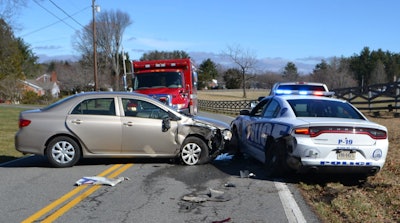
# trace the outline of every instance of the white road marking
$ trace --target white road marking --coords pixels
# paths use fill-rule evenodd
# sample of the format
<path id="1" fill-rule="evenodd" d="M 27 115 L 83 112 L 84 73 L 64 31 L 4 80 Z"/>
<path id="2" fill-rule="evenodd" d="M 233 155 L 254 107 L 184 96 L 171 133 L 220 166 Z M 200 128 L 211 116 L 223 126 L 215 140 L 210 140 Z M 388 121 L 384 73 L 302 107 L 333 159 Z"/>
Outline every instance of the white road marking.
<path id="1" fill-rule="evenodd" d="M 282 204 L 289 223 L 306 223 L 306 221 L 292 194 L 288 188 L 285 183 L 275 181 L 275 187 L 277 188 L 280 199 Z"/>

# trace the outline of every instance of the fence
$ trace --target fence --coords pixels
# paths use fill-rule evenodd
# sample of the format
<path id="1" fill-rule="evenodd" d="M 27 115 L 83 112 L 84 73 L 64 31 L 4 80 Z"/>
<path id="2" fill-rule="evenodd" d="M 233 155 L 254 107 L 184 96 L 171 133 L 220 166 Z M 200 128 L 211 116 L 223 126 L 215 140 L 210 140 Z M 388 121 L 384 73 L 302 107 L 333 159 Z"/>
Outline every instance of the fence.
<path id="1" fill-rule="evenodd" d="M 374 116 L 379 116 L 381 112 L 385 111 L 392 112 L 395 117 L 400 117 L 398 111 L 400 108 L 400 82 L 389 82 L 391 83 L 371 85 L 366 87 L 341 88 L 332 90 L 335 92 L 335 97 L 350 102 L 360 110 L 364 112 L 372 112 Z M 252 103 L 257 103 L 257 100 L 226 101 L 217 101 L 199 100 L 199 109 L 208 111 L 233 115 L 238 115 L 240 110 L 245 109 L 250 109 Z"/>
<path id="2" fill-rule="evenodd" d="M 257 103 L 257 100 L 249 100 L 229 101 L 216 101 L 202 100 L 198 100 L 198 105 L 200 110 L 208 111 L 213 112 L 226 114 L 233 115 L 238 115 L 241 109 L 250 109 L 252 104 Z"/>

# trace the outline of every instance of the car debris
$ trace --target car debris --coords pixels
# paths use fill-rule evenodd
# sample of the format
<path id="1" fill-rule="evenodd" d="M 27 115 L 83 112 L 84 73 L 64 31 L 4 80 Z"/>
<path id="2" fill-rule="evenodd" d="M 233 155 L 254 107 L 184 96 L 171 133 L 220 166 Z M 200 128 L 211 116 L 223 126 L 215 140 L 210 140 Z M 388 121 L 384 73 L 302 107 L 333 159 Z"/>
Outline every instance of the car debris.
<path id="1" fill-rule="evenodd" d="M 210 188 L 209 189 L 208 193 L 204 194 L 195 195 L 192 194 L 183 196 L 182 199 L 184 201 L 196 203 L 202 203 L 208 201 L 223 202 L 228 201 L 232 198 L 228 195 L 224 193 L 226 192 L 218 190 L 217 190 Z"/>
<path id="2" fill-rule="evenodd" d="M 130 179 L 126 177 L 110 178 L 95 176 L 90 176 L 88 177 L 84 177 L 78 180 L 75 184 L 76 186 L 85 185 L 103 185 L 114 186 L 119 183 L 126 180 L 130 180 Z"/>

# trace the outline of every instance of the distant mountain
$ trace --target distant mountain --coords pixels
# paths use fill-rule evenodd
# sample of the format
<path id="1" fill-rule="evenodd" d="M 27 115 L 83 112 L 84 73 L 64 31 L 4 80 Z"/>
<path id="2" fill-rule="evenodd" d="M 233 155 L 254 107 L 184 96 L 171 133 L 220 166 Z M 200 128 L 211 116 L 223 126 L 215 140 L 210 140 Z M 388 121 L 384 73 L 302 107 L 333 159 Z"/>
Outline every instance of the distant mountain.
<path id="1" fill-rule="evenodd" d="M 276 58 L 264 58 L 258 59 L 258 63 L 256 69 L 260 71 L 283 72 L 284 68 L 288 62 L 294 62 L 300 74 L 308 74 L 312 72 L 316 65 L 321 62 L 322 58 L 310 58 L 300 59 L 295 61 L 291 61 L 283 58 L 278 57 Z M 216 63 L 221 65 L 225 67 L 234 67 L 235 65 L 229 59 L 225 58 L 220 54 L 213 53 L 207 52 L 187 52 L 197 64 L 201 64 L 205 60 L 210 59 Z M 78 61 L 79 57 L 76 55 L 64 55 L 50 56 L 41 54 L 43 55 L 38 55 L 40 63 L 47 63 L 51 61 Z"/>

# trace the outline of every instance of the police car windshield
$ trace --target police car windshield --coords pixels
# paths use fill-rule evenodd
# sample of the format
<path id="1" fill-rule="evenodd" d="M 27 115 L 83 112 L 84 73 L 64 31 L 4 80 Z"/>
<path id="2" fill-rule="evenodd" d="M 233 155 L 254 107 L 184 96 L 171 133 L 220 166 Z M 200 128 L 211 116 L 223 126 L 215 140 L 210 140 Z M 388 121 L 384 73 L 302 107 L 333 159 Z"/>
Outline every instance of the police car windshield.
<path id="1" fill-rule="evenodd" d="M 364 120 L 365 118 L 356 110 L 348 103 L 344 102 L 327 100 L 309 99 L 289 99 L 288 102 L 292 108 L 297 117 L 318 117 L 339 118 L 360 119 Z"/>

